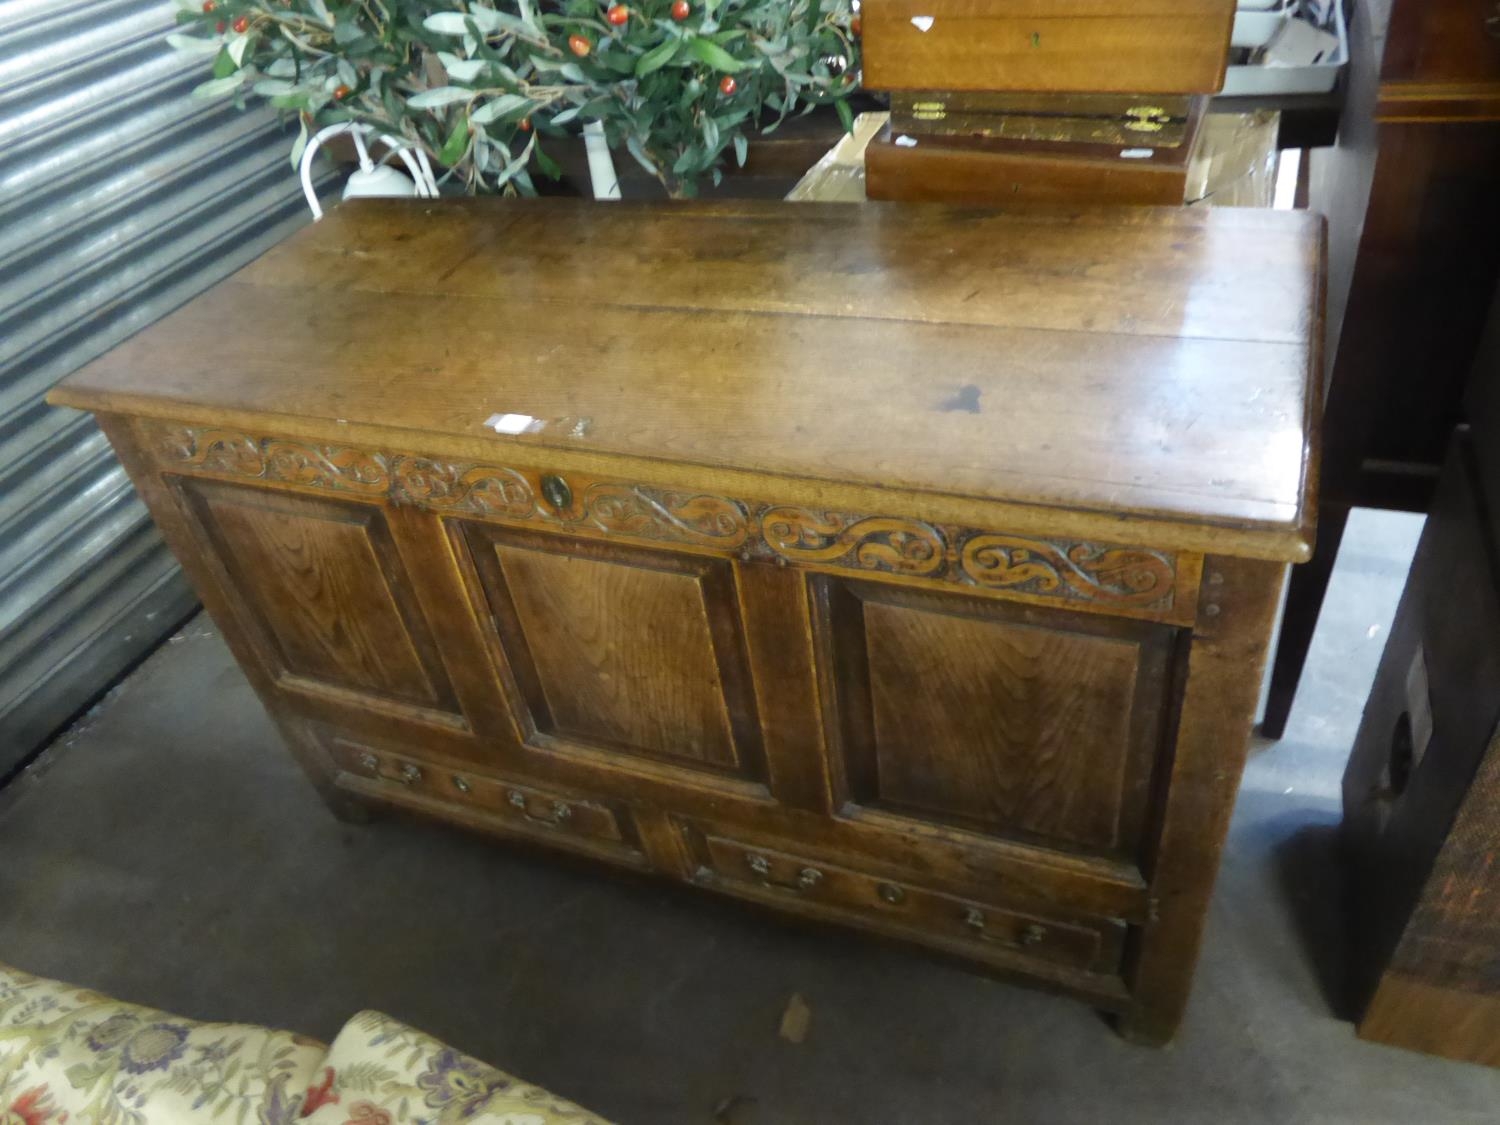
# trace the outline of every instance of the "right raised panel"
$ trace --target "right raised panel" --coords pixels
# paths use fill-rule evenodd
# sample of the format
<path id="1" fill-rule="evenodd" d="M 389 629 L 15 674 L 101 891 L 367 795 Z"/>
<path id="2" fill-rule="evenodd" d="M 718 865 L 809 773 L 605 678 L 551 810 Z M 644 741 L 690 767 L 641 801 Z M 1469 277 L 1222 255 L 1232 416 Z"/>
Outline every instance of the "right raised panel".
<path id="1" fill-rule="evenodd" d="M 1171 627 L 1083 614 L 1069 614 L 950 594 L 932 594 L 901 587 L 818 577 L 814 587 L 829 739 L 848 803 L 912 819 L 1117 860 L 1135 862 L 1151 803 L 1152 781 L 1174 708 L 1174 658 L 1180 632 Z"/>

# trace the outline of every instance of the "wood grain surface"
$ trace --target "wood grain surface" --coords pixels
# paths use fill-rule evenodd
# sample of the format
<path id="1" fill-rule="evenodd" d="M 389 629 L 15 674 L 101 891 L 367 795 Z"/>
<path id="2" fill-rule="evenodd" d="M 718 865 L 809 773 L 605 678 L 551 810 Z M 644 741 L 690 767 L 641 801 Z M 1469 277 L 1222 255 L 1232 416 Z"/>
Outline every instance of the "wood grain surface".
<path id="1" fill-rule="evenodd" d="M 280 419 L 289 434 L 332 423 L 351 441 L 412 438 L 439 450 L 490 456 L 530 448 L 580 468 L 631 459 L 788 477 L 822 497 L 858 486 L 1004 505 L 1021 517 L 1034 505 L 1071 508 L 1082 525 L 1119 528 L 1123 516 L 1153 517 L 1189 536 L 1211 527 L 1226 552 L 1301 559 L 1310 538 L 1321 299 L 1322 222 L 1307 214 L 1127 209 L 1032 214 L 870 205 L 601 205 L 544 201 L 361 202 L 347 206 L 63 383 L 53 402 L 185 420 Z M 484 427 L 494 413 L 528 414 L 543 423 L 536 432 L 503 438 Z"/>

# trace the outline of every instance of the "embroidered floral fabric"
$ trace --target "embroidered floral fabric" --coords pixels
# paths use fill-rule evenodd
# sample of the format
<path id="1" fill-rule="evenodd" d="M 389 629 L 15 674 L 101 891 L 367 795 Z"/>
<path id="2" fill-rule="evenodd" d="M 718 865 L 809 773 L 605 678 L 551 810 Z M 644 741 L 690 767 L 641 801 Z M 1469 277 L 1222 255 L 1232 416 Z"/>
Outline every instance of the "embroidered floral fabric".
<path id="1" fill-rule="evenodd" d="M 302 1036 L 245 1025 L 195 1022 L 26 974 L 0 964 L 0 1125 L 171 1125 L 218 1122 L 222 1125 L 291 1125 L 304 1121 L 324 1125 L 447 1125 L 608 1125 L 577 1107 L 457 1052 L 438 1041 L 377 1012 L 360 1013 L 343 1028 L 331 1049 Z"/>
<path id="2" fill-rule="evenodd" d="M 380 1013 L 368 1011 L 351 1018 L 335 1040 L 304 1109 L 308 1125 L 396 1125 L 407 1122 L 430 1125 L 608 1125 L 602 1119 L 539 1088 L 457 1052 L 436 1039 Z"/>
<path id="3" fill-rule="evenodd" d="M 241 1025 L 198 1023 L 40 978 L 0 965 L 0 1125 L 175 1125 L 179 1122 L 221 1122 L 225 1125 L 286 1125 L 293 1122 L 326 1049 L 318 1042 L 288 1033 Z"/>

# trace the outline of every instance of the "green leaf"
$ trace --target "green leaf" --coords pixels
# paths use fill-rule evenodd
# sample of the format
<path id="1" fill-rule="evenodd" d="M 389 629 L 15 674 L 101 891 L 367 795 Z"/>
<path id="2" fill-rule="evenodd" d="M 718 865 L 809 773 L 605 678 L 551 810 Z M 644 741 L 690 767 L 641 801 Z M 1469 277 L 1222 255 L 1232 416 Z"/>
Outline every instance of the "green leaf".
<path id="1" fill-rule="evenodd" d="M 534 155 L 540 171 L 554 181 L 560 179 L 562 174 L 562 167 L 551 157 L 546 153 L 538 143 L 535 147 Z"/>
<path id="2" fill-rule="evenodd" d="M 748 143 L 746 137 L 742 134 L 736 133 L 733 138 L 733 142 L 737 166 L 742 167 L 745 165 L 748 153 Z"/>
<path id="3" fill-rule="evenodd" d="M 422 26 L 427 30 L 438 34 L 451 35 L 464 35 L 468 33 L 468 19 L 462 12 L 439 12 L 428 16 L 423 21 Z"/>
<path id="4" fill-rule="evenodd" d="M 464 117 L 459 116 L 437 155 L 438 162 L 447 167 L 453 167 L 461 160 L 468 148 L 470 129 L 468 121 Z"/>
<path id="5" fill-rule="evenodd" d="M 175 32 L 167 35 L 166 40 L 174 49 L 185 53 L 216 54 L 222 47 L 216 39 L 207 39 Z"/>
<path id="6" fill-rule="evenodd" d="M 486 124 L 500 117 L 523 111 L 533 104 L 531 99 L 511 94 L 504 94 L 485 103 L 470 114 L 470 121 L 474 124 Z"/>
<path id="7" fill-rule="evenodd" d="M 449 52 L 438 51 L 438 57 L 444 69 L 450 76 L 463 82 L 474 82 L 486 68 L 488 64 L 482 59 L 465 59 Z"/>
<path id="8" fill-rule="evenodd" d="M 840 120 L 843 126 L 845 133 L 853 133 L 853 114 L 846 100 L 840 98 L 834 104 Z"/>
<path id="9" fill-rule="evenodd" d="M 626 149 L 642 168 L 653 176 L 658 176 L 658 169 L 656 165 L 647 154 L 641 140 L 632 134 L 626 138 Z"/>
<path id="10" fill-rule="evenodd" d="M 443 86 L 423 91 L 407 99 L 408 107 L 416 109 L 436 108 L 468 100 L 474 96 L 474 90 L 452 86 Z"/>
<path id="11" fill-rule="evenodd" d="M 212 75 L 213 79 L 222 79 L 234 74 L 239 69 L 238 65 L 226 49 L 221 49 L 213 62 Z"/>
<path id="12" fill-rule="evenodd" d="M 290 158 L 291 167 L 295 170 L 299 169 L 301 160 L 308 141 L 308 133 L 305 119 L 299 122 L 299 133 L 291 149 Z M 226 1078 L 231 1076 L 226 1072 Z"/>
<path id="13" fill-rule="evenodd" d="M 689 50 L 702 62 L 718 72 L 732 73 L 741 69 L 743 64 L 718 45 L 709 40 L 696 37 L 688 40 Z"/>
<path id="14" fill-rule="evenodd" d="M 680 40 L 668 39 L 645 53 L 637 60 L 634 70 L 635 75 L 640 79 L 660 69 L 667 64 L 675 54 L 681 44 Z"/>
<path id="15" fill-rule="evenodd" d="M 197 86 L 190 92 L 190 96 L 196 98 L 211 98 L 223 96 L 237 91 L 243 85 L 243 79 L 238 73 L 226 77 L 209 80 Z"/>

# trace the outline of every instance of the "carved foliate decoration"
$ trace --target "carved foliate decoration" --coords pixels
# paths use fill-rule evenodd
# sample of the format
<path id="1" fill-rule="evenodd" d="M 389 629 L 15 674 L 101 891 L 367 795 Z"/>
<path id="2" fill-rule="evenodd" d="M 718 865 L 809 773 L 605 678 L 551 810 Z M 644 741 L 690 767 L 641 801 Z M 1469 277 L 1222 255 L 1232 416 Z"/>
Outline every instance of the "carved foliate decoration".
<path id="1" fill-rule="evenodd" d="M 747 512 L 743 506 L 734 501 L 709 495 L 657 490 L 639 486 L 596 483 L 588 487 L 582 500 L 584 518 L 602 531 L 658 540 L 689 542 L 729 548 L 738 547 L 748 536 Z"/>
<path id="2" fill-rule="evenodd" d="M 1192 595 L 1196 582 L 1169 553 L 1142 548 L 1019 536 L 909 519 L 743 502 L 710 494 L 590 480 L 559 509 L 541 496 L 539 472 L 248 436 L 226 430 L 173 427 L 152 434 L 156 451 L 179 468 L 389 497 L 390 501 L 440 512 L 552 525 L 564 530 L 735 551 L 743 558 L 766 558 L 820 568 L 882 573 L 963 585 L 1028 597 L 1164 615 L 1175 608 L 1180 584 Z"/>
<path id="3" fill-rule="evenodd" d="M 536 509 L 536 499 L 531 484 L 524 475 L 512 469 L 448 464 L 427 458 L 397 457 L 394 461 L 393 498 L 398 501 L 439 510 L 454 510 L 516 518 L 528 518 Z"/>
<path id="4" fill-rule="evenodd" d="M 959 561 L 965 576 L 979 585 L 1035 594 L 1073 596 L 1133 605 L 1154 605 L 1174 592 L 1176 577 L 1171 558 L 1158 552 L 1139 548 L 1109 547 L 1081 542 L 1065 546 L 1033 539 L 980 532 L 963 541 Z"/>
<path id="5" fill-rule="evenodd" d="M 760 518 L 763 537 L 773 551 L 793 561 L 842 564 L 855 568 L 929 577 L 941 571 L 947 560 L 943 538 L 936 529 L 919 521 L 877 517 L 858 517 L 786 507 L 765 509 Z"/>

